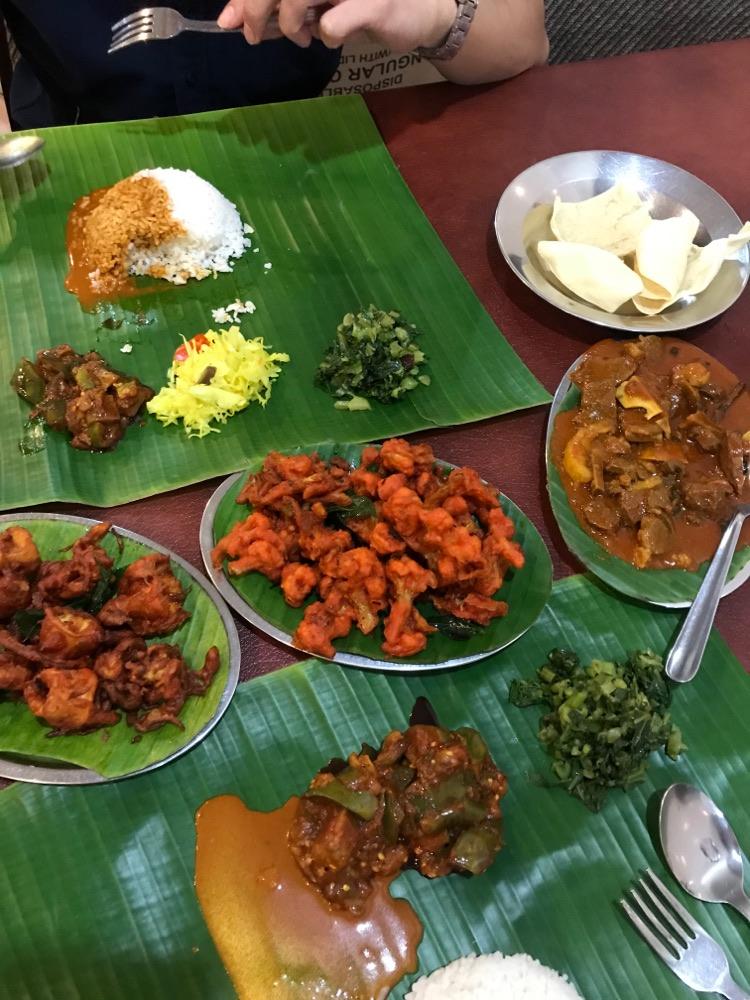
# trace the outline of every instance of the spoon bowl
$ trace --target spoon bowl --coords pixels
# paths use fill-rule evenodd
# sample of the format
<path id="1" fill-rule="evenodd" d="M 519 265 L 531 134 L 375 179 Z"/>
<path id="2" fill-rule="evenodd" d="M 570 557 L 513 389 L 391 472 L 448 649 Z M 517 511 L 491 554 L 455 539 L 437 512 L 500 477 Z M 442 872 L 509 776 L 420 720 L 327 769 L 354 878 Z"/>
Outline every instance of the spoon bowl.
<path id="1" fill-rule="evenodd" d="M 44 145 L 44 141 L 41 137 L 30 135 L 8 135 L 0 139 L 0 170 L 18 166 L 39 152 Z"/>
<path id="2" fill-rule="evenodd" d="M 705 902 L 719 902 L 731 905 L 750 921 L 750 901 L 744 891 L 742 854 L 735 834 L 723 813 L 708 796 L 695 787 L 682 783 L 669 786 L 662 799 L 659 818 L 660 838 L 665 857 L 672 873 L 685 890 L 696 898 Z"/>

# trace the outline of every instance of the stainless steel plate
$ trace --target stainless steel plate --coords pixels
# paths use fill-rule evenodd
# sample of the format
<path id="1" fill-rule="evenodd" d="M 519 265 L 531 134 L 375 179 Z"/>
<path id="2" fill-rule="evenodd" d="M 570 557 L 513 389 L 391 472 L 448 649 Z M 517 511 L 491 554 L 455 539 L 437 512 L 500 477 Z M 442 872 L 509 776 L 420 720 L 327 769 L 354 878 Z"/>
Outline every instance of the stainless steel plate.
<path id="1" fill-rule="evenodd" d="M 552 465 L 551 450 L 551 444 L 555 421 L 558 414 L 563 408 L 563 404 L 569 392 L 574 386 L 569 377 L 582 362 L 584 355 L 583 353 L 569 367 L 555 392 L 552 402 L 548 419 L 545 443 L 545 464 L 547 472 L 547 483 L 549 491 L 549 470 Z M 744 584 L 750 577 L 750 562 L 732 578 L 727 580 L 722 592 L 722 597 L 727 596 Z M 631 595 L 644 602 L 655 606 L 673 609 L 688 608 L 692 602 L 683 600 L 679 601 L 652 600 L 645 595 Z M 599 568 L 596 563 L 582 560 L 588 569 L 597 576 Z M 612 582 L 606 580 L 607 586 L 613 586 Z"/>
<path id="2" fill-rule="evenodd" d="M 226 630 L 229 653 L 227 681 L 214 714 L 190 741 L 164 758 L 145 767 L 115 778 L 105 777 L 89 769 L 73 766 L 47 759 L 33 759 L 0 753 L 0 777 L 30 783 L 64 785 L 89 785 L 116 781 L 152 771 L 174 760 L 194 747 L 215 727 L 228 707 L 238 683 L 241 651 L 236 626 L 223 600 L 205 576 L 176 554 L 142 535 L 114 526 L 119 535 L 142 544 L 153 551 L 166 555 L 194 580 L 214 603 Z M 0 531 L 4 524 L 22 521 L 55 520 L 78 524 L 88 529 L 101 521 L 87 518 L 40 512 L 21 512 L 0 516 Z"/>
<path id="3" fill-rule="evenodd" d="M 639 314 L 633 305 L 626 305 L 612 315 L 579 298 L 565 288 L 541 263 L 535 249 L 540 240 L 555 238 L 549 226 L 553 200 L 557 194 L 565 201 L 580 201 L 601 193 L 621 180 L 634 188 L 648 204 L 652 215 L 659 219 L 674 217 L 686 206 L 702 221 L 695 241 L 702 245 L 740 230 L 742 222 L 728 203 L 712 188 L 685 170 L 661 160 L 636 154 L 612 151 L 580 151 L 560 155 L 534 164 L 513 180 L 501 197 L 495 213 L 495 231 L 500 248 L 510 267 L 525 284 L 544 299 L 569 314 L 598 325 L 633 333 L 671 334 L 711 320 L 726 310 L 741 295 L 750 274 L 750 253 L 747 246 L 738 252 L 735 259 L 725 261 L 718 275 L 705 291 L 696 296 L 686 296 L 658 315 L 650 317 Z"/>
<path id="4" fill-rule="evenodd" d="M 292 635 L 275 626 L 265 618 L 235 590 L 222 570 L 213 567 L 211 553 L 215 543 L 213 526 L 216 512 L 223 498 L 246 473 L 233 474 L 214 492 L 205 508 L 200 527 L 200 547 L 206 571 L 213 584 L 231 607 L 250 624 L 263 633 L 289 647 L 297 654 L 305 652 L 293 645 Z M 382 660 L 346 652 L 337 652 L 330 660 L 339 664 L 390 673 L 423 673 L 427 671 L 445 670 L 471 663 L 487 657 L 512 644 L 531 627 L 531 623 L 505 642 L 495 647 L 473 654 L 430 663 Z M 319 654 L 309 654 L 321 660 L 327 659 Z M 551 588 L 552 573 L 550 563 L 549 583 Z M 449 466 L 447 462 L 440 463 Z"/>

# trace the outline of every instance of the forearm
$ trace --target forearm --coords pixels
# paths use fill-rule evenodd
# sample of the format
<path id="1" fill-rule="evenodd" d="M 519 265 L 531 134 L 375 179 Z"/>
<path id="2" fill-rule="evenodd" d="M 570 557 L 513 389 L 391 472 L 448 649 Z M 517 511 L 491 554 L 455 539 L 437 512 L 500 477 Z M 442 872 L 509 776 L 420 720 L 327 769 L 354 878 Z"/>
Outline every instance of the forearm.
<path id="1" fill-rule="evenodd" d="M 460 51 L 452 59 L 433 63 L 442 75 L 454 82 L 462 84 L 477 84 L 508 78 L 547 60 L 549 47 L 544 24 L 544 0 L 479 0 L 476 15 Z"/>

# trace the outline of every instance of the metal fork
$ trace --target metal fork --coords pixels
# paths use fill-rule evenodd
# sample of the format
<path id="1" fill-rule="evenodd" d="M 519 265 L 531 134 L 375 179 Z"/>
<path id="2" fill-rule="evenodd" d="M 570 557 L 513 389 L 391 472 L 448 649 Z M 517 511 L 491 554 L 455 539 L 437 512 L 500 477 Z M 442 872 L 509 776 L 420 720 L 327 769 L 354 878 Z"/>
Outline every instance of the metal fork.
<path id="1" fill-rule="evenodd" d="M 713 992 L 731 1000 L 750 1000 L 750 994 L 737 985 L 731 978 L 727 957 L 723 949 L 698 923 L 650 869 L 646 869 L 645 875 L 629 893 L 646 920 L 623 898 L 620 902 L 627 916 L 646 941 L 670 969 L 688 986 L 697 992 Z"/>
<path id="2" fill-rule="evenodd" d="M 234 33 L 242 29 L 221 29 L 215 21 L 189 19 L 184 17 L 175 9 L 164 7 L 145 7 L 123 18 L 112 25 L 112 37 L 108 55 L 136 43 L 170 39 L 184 31 L 192 31 L 208 33 Z M 269 17 L 263 32 L 262 41 L 282 37 L 276 13 Z M 306 11 L 304 23 L 307 27 L 318 20 L 322 13 L 321 6 L 309 6 Z"/>

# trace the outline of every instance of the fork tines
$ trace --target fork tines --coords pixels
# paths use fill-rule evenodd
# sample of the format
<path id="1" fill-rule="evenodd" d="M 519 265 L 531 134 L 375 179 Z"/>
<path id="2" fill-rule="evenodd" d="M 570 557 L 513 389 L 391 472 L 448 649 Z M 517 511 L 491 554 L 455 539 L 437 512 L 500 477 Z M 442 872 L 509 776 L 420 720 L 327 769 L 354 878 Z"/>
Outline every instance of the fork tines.
<path id="1" fill-rule="evenodd" d="M 112 37 L 108 54 L 134 43 L 148 40 L 151 35 L 156 8 L 147 7 L 139 10 L 121 19 L 112 25 Z"/>
<path id="2" fill-rule="evenodd" d="M 668 966 L 674 966 L 691 942 L 701 934 L 705 933 L 686 909 L 650 869 L 645 869 L 645 877 L 636 882 L 637 887 L 630 890 L 630 895 L 639 909 L 634 909 L 625 898 L 620 901 L 625 913 L 647 942 Z"/>

